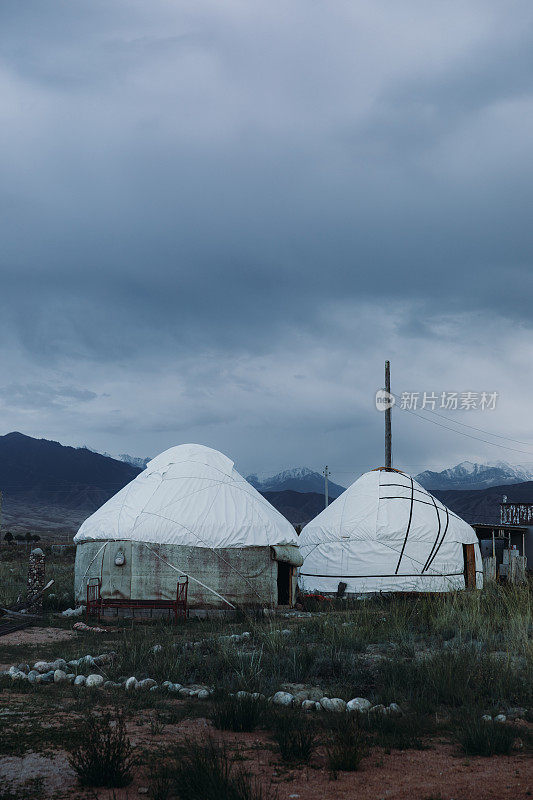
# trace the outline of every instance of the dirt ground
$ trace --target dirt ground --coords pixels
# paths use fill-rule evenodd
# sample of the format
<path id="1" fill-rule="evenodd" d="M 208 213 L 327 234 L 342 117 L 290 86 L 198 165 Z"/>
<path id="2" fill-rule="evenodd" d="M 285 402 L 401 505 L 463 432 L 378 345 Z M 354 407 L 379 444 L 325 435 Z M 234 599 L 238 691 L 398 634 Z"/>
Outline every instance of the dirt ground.
<path id="1" fill-rule="evenodd" d="M 216 731 L 205 718 L 186 720 L 176 725 L 167 725 L 156 736 L 149 728 L 150 711 L 144 711 L 128 722 L 128 733 L 134 746 L 152 748 L 183 738 L 204 738 L 209 734 L 218 740 L 222 739 L 238 757 L 237 764 L 259 778 L 264 785 L 277 790 L 279 800 L 506 800 L 525 800 L 533 795 L 533 761 L 526 755 L 519 754 L 489 758 L 464 758 L 453 745 L 433 741 L 426 750 L 396 751 L 388 753 L 376 748 L 365 758 L 358 773 L 340 773 L 336 780 L 331 779 L 325 765 L 325 753 L 319 749 L 308 766 L 294 767 L 284 764 L 277 755 L 268 734 L 263 732 L 238 734 Z M 20 789 L 40 785 L 41 796 L 57 798 L 93 798 L 127 800 L 139 794 L 146 794 L 149 784 L 148 776 L 140 769 L 136 774 L 133 784 L 123 790 L 83 790 L 79 788 L 65 752 L 57 752 L 49 755 L 27 754 L 22 757 L 4 757 L 0 759 L 0 785 L 11 785 Z"/>
<path id="2" fill-rule="evenodd" d="M 67 641 L 76 638 L 77 634 L 73 630 L 51 627 L 41 627 L 37 626 L 19 630 L 2 636 L 0 640 L 0 653 L 2 647 L 26 645 L 30 647 L 41 645 L 48 645 L 58 642 Z M 0 671 L 7 669 L 12 665 L 12 662 L 4 664 L 0 663 Z"/>

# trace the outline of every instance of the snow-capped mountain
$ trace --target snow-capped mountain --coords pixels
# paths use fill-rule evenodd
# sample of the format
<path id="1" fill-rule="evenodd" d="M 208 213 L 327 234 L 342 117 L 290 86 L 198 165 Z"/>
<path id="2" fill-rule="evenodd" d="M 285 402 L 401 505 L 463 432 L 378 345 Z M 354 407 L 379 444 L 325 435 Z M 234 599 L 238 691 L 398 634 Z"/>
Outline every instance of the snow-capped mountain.
<path id="1" fill-rule="evenodd" d="M 135 467 L 143 471 L 151 458 L 138 457 L 123 453 L 124 454 L 113 455 L 107 452 L 103 452 L 90 447 L 88 445 L 84 445 L 81 449 L 85 449 L 98 454 L 117 460 Z"/>
<path id="2" fill-rule="evenodd" d="M 256 488 L 262 492 L 284 491 L 289 490 L 305 493 L 312 492 L 323 494 L 325 481 L 323 475 L 306 467 L 295 467 L 297 468 L 288 469 L 274 475 L 262 474 L 255 474 L 249 475 L 245 478 Z M 339 496 L 345 489 L 345 488 L 329 480 L 329 494 L 331 498 Z"/>
<path id="3" fill-rule="evenodd" d="M 463 489 L 483 489 L 491 487 L 528 481 L 533 479 L 533 463 L 518 465 L 512 465 L 504 461 L 490 462 L 483 464 L 466 461 L 440 472 L 425 471 L 414 477 L 421 485 L 430 490 Z"/>
<path id="4" fill-rule="evenodd" d="M 132 456 L 128 454 L 120 454 L 115 457 L 116 459 L 129 464 L 138 468 L 142 470 L 145 469 L 150 460 L 153 460 L 149 457 L 145 458 Z"/>

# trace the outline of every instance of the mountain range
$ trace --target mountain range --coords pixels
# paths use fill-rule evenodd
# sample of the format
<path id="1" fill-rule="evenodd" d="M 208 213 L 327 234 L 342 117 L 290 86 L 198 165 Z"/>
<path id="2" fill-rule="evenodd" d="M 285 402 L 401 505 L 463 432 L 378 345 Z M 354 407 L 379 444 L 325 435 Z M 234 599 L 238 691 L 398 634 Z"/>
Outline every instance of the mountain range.
<path id="1" fill-rule="evenodd" d="M 298 467 L 286 470 L 273 475 L 260 476 L 256 474 L 246 475 L 246 480 L 262 493 L 269 492 L 292 491 L 306 493 L 310 492 L 324 495 L 325 487 L 325 480 L 324 475 L 305 467 Z M 328 491 L 330 499 L 338 497 L 346 488 L 328 480 Z"/>
<path id="2" fill-rule="evenodd" d="M 140 459 L 132 464 L 125 455 L 120 459 L 98 453 L 88 448 L 74 448 L 44 439 L 37 439 L 15 432 L 0 437 L 0 490 L 2 494 L 2 529 L 23 533 L 30 531 L 50 538 L 71 537 L 86 517 L 140 473 L 149 459 Z M 465 462 L 443 472 L 425 472 L 415 477 L 437 497 L 467 521 L 497 523 L 499 519 L 499 505 L 504 494 L 511 500 L 533 502 L 533 480 L 516 480 L 530 474 L 527 465 L 512 467 L 504 462 L 483 465 Z M 271 475 L 251 475 L 247 478 L 292 523 L 305 524 L 324 508 L 324 476 L 311 469 L 301 467 Z M 329 497 L 331 502 L 345 490 L 341 485 L 329 482 Z M 496 479 L 503 481 L 495 485 L 485 485 Z"/>
<path id="3" fill-rule="evenodd" d="M 86 449 L 64 446 L 57 442 L 44 439 L 36 439 L 14 431 L 0 438 L 0 490 L 2 494 L 2 529 L 17 532 L 31 531 L 44 535 L 49 533 L 55 536 L 75 532 L 84 519 L 124 486 L 139 474 L 140 470 L 131 465 Z"/>
<path id="4" fill-rule="evenodd" d="M 533 463 L 518 465 L 514 466 L 504 461 L 494 462 L 489 462 L 485 464 L 464 461 L 454 467 L 446 469 L 440 472 L 425 471 L 415 476 L 416 480 L 428 490 L 483 489 L 491 487 L 530 481 L 533 479 Z"/>

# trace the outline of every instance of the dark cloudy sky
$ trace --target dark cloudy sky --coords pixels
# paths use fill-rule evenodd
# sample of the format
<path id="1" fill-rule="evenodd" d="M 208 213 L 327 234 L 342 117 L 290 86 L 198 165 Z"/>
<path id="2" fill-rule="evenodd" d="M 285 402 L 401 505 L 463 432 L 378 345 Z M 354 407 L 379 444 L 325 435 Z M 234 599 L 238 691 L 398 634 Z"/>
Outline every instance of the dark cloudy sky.
<path id="1" fill-rule="evenodd" d="M 0 331 L 1 335 L 0 434 L 13 430 L 110 451 L 152 455 L 179 442 L 198 441 L 226 451 L 243 472 L 328 463 L 339 481 L 382 462 L 382 416 L 374 409 L 374 392 L 382 383 L 383 360 L 391 358 L 395 391 L 499 391 L 496 411 L 444 415 L 527 443 L 499 442 L 522 452 L 489 446 L 399 412 L 394 413 L 395 461 L 413 472 L 469 459 L 533 462 L 532 367 L 533 6 L 529 0 L 374 0 L 370 2 L 216 0 L 3 0 L 0 6 Z"/>

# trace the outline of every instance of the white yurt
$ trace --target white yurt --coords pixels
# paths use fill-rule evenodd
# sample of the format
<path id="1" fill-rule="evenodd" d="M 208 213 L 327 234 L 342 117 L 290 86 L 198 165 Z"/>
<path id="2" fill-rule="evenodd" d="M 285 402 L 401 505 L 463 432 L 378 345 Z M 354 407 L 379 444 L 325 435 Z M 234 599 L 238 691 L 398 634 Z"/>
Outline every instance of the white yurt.
<path id="1" fill-rule="evenodd" d="M 408 475 L 396 470 L 378 469 L 364 474 L 302 530 L 299 540 L 300 548 L 304 561 L 300 571 L 300 587 L 304 592 L 337 593 L 340 583 L 346 584 L 346 594 L 386 592 L 442 592 L 469 587 L 481 588 L 483 584 L 482 562 L 476 533 L 467 523 L 451 511 Z"/>
<path id="2" fill-rule="evenodd" d="M 266 499 L 237 472 L 232 461 L 217 450 L 195 444 L 185 444 L 168 449 L 149 462 L 147 468 L 85 521 L 74 538 L 77 547 L 75 570 L 75 591 L 78 602 L 85 602 L 88 580 L 100 579 L 102 599 L 175 600 L 178 579 L 188 576 L 188 605 L 192 608 L 293 605 L 296 587 L 296 568 L 302 563 L 295 529 Z"/>

